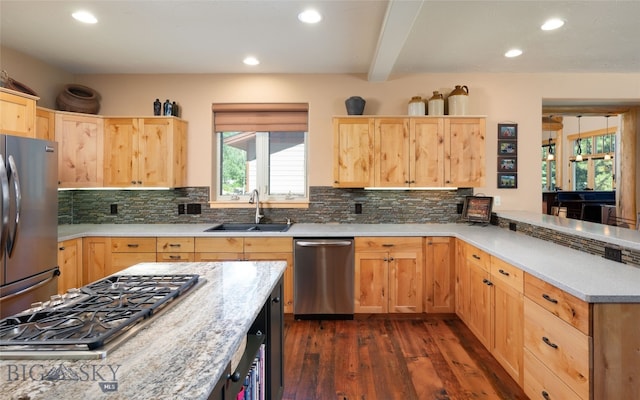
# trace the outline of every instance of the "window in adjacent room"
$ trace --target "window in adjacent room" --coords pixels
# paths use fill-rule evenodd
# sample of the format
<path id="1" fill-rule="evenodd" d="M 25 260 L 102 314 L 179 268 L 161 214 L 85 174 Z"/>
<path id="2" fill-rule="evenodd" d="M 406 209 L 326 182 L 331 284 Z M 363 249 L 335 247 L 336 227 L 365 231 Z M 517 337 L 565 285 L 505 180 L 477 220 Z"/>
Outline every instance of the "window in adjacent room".
<path id="1" fill-rule="evenodd" d="M 216 201 L 248 201 L 251 193 L 254 189 L 258 190 L 261 202 L 286 203 L 306 201 L 308 197 L 307 182 L 307 135 L 308 105 L 297 104 L 213 104 L 213 114 L 216 151 L 213 175 L 215 177 Z"/>
<path id="2" fill-rule="evenodd" d="M 554 191 L 556 188 L 556 166 L 557 164 L 555 156 L 550 160 L 549 154 L 556 155 L 555 143 L 550 141 L 543 143 L 541 148 L 542 158 L 542 191 Z"/>
<path id="3" fill-rule="evenodd" d="M 578 139 L 573 141 L 574 156 L 571 157 L 572 163 L 572 174 L 573 178 L 572 185 L 572 190 L 590 190 L 607 191 L 615 189 L 615 182 L 614 159 L 616 139 L 615 131 L 617 127 L 612 127 L 613 133 L 609 131 L 602 133 L 604 130 L 583 134 L 579 144 L 583 160 L 581 161 L 575 161 L 578 150 Z"/>

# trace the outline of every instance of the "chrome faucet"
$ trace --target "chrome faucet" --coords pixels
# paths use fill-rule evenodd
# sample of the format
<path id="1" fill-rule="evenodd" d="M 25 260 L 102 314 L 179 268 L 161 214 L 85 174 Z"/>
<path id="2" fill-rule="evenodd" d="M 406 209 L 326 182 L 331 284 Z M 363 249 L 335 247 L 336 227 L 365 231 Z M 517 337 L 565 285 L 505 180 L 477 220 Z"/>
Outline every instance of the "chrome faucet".
<path id="1" fill-rule="evenodd" d="M 255 215 L 255 223 L 259 225 L 260 219 L 265 215 L 261 215 L 259 207 L 260 207 L 259 202 L 259 194 L 257 189 L 254 189 L 251 193 L 249 201 L 250 204 L 256 204 Z"/>

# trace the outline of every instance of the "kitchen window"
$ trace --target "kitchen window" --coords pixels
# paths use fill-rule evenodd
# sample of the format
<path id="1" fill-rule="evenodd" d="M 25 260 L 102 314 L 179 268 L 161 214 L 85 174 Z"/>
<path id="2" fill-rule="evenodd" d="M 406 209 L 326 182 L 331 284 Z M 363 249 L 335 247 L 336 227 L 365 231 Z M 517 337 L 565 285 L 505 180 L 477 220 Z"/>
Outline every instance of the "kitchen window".
<path id="1" fill-rule="evenodd" d="M 572 163 L 572 175 L 573 179 L 572 186 L 572 190 L 590 190 L 607 191 L 615 189 L 615 181 L 614 160 L 616 137 L 615 133 L 606 133 L 599 135 L 587 135 L 573 142 L 574 155 L 571 159 Z M 578 148 L 580 148 L 580 153 L 583 157 L 583 161 L 576 161 L 575 157 L 578 153 Z"/>
<path id="2" fill-rule="evenodd" d="M 307 120 L 308 108 L 306 104 L 213 104 L 216 149 L 214 171 L 217 202 L 248 202 L 251 193 L 254 189 L 258 189 L 260 202 L 285 203 L 306 202 L 308 198 L 307 169 Z"/>
<path id="3" fill-rule="evenodd" d="M 542 158 L 542 191 L 552 191 L 556 190 L 556 168 L 557 164 L 555 156 L 556 152 L 556 147 L 555 143 L 549 142 L 549 144 L 543 144 L 541 148 Z M 553 159 L 549 160 L 549 153 L 554 155 Z"/>

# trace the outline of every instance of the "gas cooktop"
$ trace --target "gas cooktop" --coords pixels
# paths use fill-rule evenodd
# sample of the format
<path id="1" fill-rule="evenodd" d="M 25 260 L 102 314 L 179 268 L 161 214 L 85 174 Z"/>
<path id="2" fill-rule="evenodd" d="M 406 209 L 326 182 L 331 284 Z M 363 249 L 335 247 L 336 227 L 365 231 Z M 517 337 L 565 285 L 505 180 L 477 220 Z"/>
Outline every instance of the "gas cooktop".
<path id="1" fill-rule="evenodd" d="M 133 334 L 155 315 L 164 310 L 197 286 L 200 280 L 198 275 L 114 275 L 59 296 L 54 296 L 49 302 L 34 304 L 32 308 L 15 315 L 0 320 L 0 358 L 8 359 L 25 358 L 49 358 L 53 356 L 57 358 L 104 358 L 108 350 L 112 350 Z"/>

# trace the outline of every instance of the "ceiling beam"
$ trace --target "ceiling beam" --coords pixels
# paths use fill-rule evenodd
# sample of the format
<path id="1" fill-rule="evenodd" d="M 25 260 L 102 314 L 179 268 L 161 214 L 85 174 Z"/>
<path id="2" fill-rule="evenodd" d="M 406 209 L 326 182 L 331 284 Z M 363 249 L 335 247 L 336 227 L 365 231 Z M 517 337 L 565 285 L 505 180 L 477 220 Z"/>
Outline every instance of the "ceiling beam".
<path id="1" fill-rule="evenodd" d="M 604 105 L 600 106 L 596 105 L 577 105 L 575 106 L 542 106 L 542 117 L 552 115 L 575 116 L 600 116 L 624 114 L 634 107 L 627 105 Z"/>
<path id="2" fill-rule="evenodd" d="M 378 40 L 375 53 L 369 69 L 368 78 L 369 81 L 383 81 L 387 80 L 406 41 L 418 16 L 424 2 L 424 0 L 416 1 L 390 0 L 387 9 Z"/>

